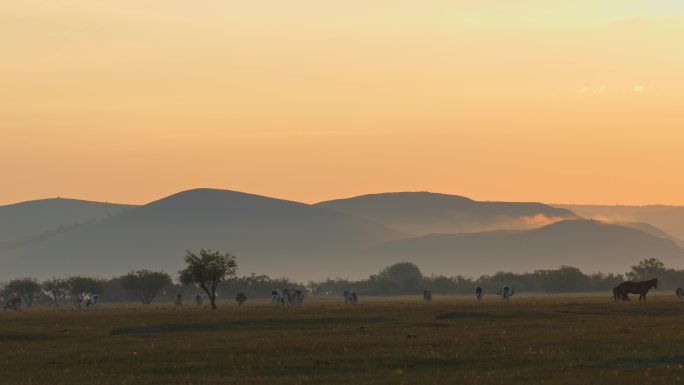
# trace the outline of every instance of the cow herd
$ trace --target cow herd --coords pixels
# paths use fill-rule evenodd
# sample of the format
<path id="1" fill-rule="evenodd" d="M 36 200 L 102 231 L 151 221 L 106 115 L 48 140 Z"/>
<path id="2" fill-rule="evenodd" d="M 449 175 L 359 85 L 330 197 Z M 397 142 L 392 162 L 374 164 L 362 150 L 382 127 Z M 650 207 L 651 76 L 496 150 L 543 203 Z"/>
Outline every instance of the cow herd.
<path id="1" fill-rule="evenodd" d="M 287 288 L 283 290 L 273 290 L 271 294 L 272 302 L 273 305 L 290 306 L 297 306 L 302 304 L 304 300 L 305 296 L 304 292 L 298 289 L 291 289 Z"/>
<path id="2" fill-rule="evenodd" d="M 639 294 L 639 301 L 645 301 L 647 292 L 652 288 L 657 288 L 657 278 L 652 280 L 639 282 L 624 282 L 613 289 L 613 296 L 615 301 L 629 301 L 629 294 Z M 287 288 L 283 290 L 273 290 L 271 294 L 273 305 L 286 306 L 298 306 L 302 304 L 306 295 L 303 290 Z M 99 295 L 95 294 L 92 294 L 74 299 L 74 305 L 78 310 L 84 306 L 87 308 L 95 308 L 99 301 Z M 21 297 L 14 297 L 4 302 L 3 311 L 17 311 L 21 309 L 22 301 Z M 495 292 L 497 296 L 501 297 L 501 302 L 507 303 L 515 292 L 513 287 L 505 286 Z M 344 304 L 356 305 L 358 301 L 358 294 L 353 290 L 348 289 L 343 291 Z M 248 297 L 242 292 L 236 294 L 235 300 L 239 306 L 245 303 Z M 483 300 L 484 292 L 482 288 L 478 286 L 475 290 L 476 301 L 479 303 Z M 174 303 L 175 307 L 179 308 L 183 306 L 183 294 L 178 294 L 175 298 Z M 432 302 L 432 293 L 428 290 L 424 290 L 422 298 L 428 304 Z M 684 301 L 684 288 L 676 288 L 675 294 L 680 301 Z M 197 306 L 203 305 L 203 296 L 197 293 L 193 298 Z"/>

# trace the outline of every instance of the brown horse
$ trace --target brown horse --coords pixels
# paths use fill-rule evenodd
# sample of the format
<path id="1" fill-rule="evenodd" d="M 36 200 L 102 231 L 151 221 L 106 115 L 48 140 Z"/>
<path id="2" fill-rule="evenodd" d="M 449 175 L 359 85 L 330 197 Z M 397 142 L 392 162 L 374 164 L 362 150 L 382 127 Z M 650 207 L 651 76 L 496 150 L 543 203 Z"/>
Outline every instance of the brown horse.
<path id="1" fill-rule="evenodd" d="M 650 279 L 652 280 L 637 282 L 624 282 L 613 289 L 613 292 L 615 300 L 621 300 L 625 301 L 629 300 L 628 294 L 639 294 L 639 301 L 646 300 L 646 295 L 648 291 L 652 288 L 657 288 L 657 279 Z"/>

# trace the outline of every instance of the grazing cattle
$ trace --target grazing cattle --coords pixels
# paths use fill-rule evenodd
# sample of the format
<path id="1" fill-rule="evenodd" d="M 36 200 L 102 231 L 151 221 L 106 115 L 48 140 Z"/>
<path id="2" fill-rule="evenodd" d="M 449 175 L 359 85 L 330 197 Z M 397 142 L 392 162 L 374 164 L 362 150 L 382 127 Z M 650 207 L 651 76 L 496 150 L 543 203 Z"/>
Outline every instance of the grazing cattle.
<path id="1" fill-rule="evenodd" d="M 682 288 L 677 288 L 675 293 L 680 301 L 684 299 L 684 289 Z"/>
<path id="2" fill-rule="evenodd" d="M 300 290 L 293 290 L 295 291 L 291 292 L 291 296 L 288 301 L 294 305 L 301 305 L 304 299 L 304 293 Z"/>
<path id="3" fill-rule="evenodd" d="M 345 303 L 345 304 L 349 304 L 351 291 L 349 290 L 344 290 L 343 295 Z"/>
<path id="4" fill-rule="evenodd" d="M 350 298 L 349 303 L 353 305 L 356 305 L 358 300 L 358 298 L 357 294 L 353 291 L 351 291 L 350 295 L 349 293 Z"/>
<path id="5" fill-rule="evenodd" d="M 288 306 L 293 305 L 299 305 L 303 302 L 304 296 L 303 292 L 300 290 L 287 288 L 283 290 L 282 299 L 281 303 Z"/>
<path id="6" fill-rule="evenodd" d="M 16 297 L 10 299 L 6 301 L 3 307 L 4 312 L 5 311 L 10 311 L 14 310 L 15 311 L 19 311 L 21 307 L 21 302 L 22 302 L 20 297 Z"/>
<path id="7" fill-rule="evenodd" d="M 345 304 L 350 304 L 355 305 L 358 299 L 358 297 L 356 293 L 352 290 L 345 290 L 343 293 Z"/>
<path id="8" fill-rule="evenodd" d="M 241 306 L 247 299 L 246 295 L 242 292 L 240 292 L 236 295 L 235 299 L 238 304 L 238 306 Z"/>
<path id="9" fill-rule="evenodd" d="M 99 295 L 95 294 L 90 296 L 89 296 L 86 302 L 86 308 L 95 308 L 97 304 L 99 301 Z"/>
<path id="10" fill-rule="evenodd" d="M 182 301 L 183 297 L 182 294 L 177 294 L 177 295 L 174 302 L 175 307 L 182 307 Z"/>
<path id="11" fill-rule="evenodd" d="M 196 294 L 195 297 L 195 301 L 197 306 L 198 306 L 202 305 L 203 301 L 202 296 L 200 294 Z"/>
<path id="12" fill-rule="evenodd" d="M 637 282 L 624 282 L 619 285 L 613 290 L 614 296 L 619 298 L 624 301 L 628 301 L 629 299 L 628 294 L 639 294 L 639 301 L 645 301 L 647 292 L 652 288 L 657 288 L 657 279 L 650 279 L 652 280 Z"/>
<path id="13" fill-rule="evenodd" d="M 271 294 L 272 294 L 272 304 L 275 305 L 283 305 L 284 303 L 283 299 L 285 299 L 281 290 L 273 290 Z"/>
<path id="14" fill-rule="evenodd" d="M 480 303 L 482 299 L 483 295 L 483 290 L 482 288 L 478 286 L 475 290 L 476 298 L 477 302 Z"/>
<path id="15" fill-rule="evenodd" d="M 508 302 L 510 298 L 511 297 L 512 297 L 514 293 L 513 289 L 505 285 L 502 289 L 497 292 L 497 295 L 501 296 L 502 302 Z"/>
<path id="16" fill-rule="evenodd" d="M 424 290 L 423 294 L 423 298 L 426 303 L 431 303 L 432 297 L 432 295 L 430 291 L 428 290 Z"/>

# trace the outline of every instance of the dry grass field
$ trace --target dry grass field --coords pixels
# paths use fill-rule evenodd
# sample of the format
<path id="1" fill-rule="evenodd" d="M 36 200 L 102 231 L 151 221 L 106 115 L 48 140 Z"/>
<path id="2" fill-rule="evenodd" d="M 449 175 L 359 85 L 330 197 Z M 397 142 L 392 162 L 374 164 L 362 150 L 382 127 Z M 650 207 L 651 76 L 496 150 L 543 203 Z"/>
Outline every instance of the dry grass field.
<path id="1" fill-rule="evenodd" d="M 470 297 L 435 296 L 432 304 L 424 304 L 420 297 L 362 298 L 357 306 L 345 306 L 340 298 L 308 298 L 301 307 L 274 307 L 265 300 L 250 300 L 243 308 L 225 301 L 217 312 L 188 304 L 180 310 L 168 304 L 145 306 L 133 304 L 103 304 L 96 310 L 51 309 L 42 307 L 16 312 L 0 313 L 0 384 L 327 384 L 451 384 L 672 384 L 684 382 L 684 303 L 678 303 L 674 295 L 651 295 L 647 303 L 614 303 L 608 294 L 579 296 L 516 296 L 506 305 L 489 296 L 479 305 Z"/>

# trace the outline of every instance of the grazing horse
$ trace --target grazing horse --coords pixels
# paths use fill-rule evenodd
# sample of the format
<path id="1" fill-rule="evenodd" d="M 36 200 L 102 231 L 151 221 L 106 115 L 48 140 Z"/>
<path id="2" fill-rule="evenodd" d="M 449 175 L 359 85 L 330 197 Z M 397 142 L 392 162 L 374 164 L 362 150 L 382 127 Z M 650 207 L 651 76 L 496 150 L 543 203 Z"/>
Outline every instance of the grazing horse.
<path id="1" fill-rule="evenodd" d="M 639 294 L 639 301 L 645 301 L 647 292 L 652 288 L 657 288 L 657 279 L 650 279 L 652 280 L 637 282 L 632 282 L 630 281 L 622 283 L 615 288 L 614 289 L 614 297 L 616 294 L 624 301 L 629 300 L 628 294 Z"/>
<path id="2" fill-rule="evenodd" d="M 431 303 L 432 297 L 432 295 L 430 291 L 428 290 L 424 290 L 423 294 L 423 298 L 426 303 Z"/>
<path id="3" fill-rule="evenodd" d="M 246 295 L 242 292 L 240 292 L 236 295 L 235 299 L 238 304 L 238 306 L 241 306 L 247 299 Z"/>
<path id="4" fill-rule="evenodd" d="M 203 301 L 202 296 L 200 294 L 196 294 L 195 297 L 195 301 L 197 306 L 198 306 L 202 305 Z"/>
<path id="5" fill-rule="evenodd" d="M 177 295 L 174 302 L 175 307 L 182 307 L 182 301 L 183 297 L 182 294 L 177 294 Z"/>
<path id="6" fill-rule="evenodd" d="M 6 301 L 3 307 L 4 312 L 5 311 L 10 311 L 12 310 L 19 311 L 21 307 L 21 299 L 20 297 L 16 297 Z"/>
<path id="7" fill-rule="evenodd" d="M 502 300 L 502 302 L 508 302 L 510 298 L 511 297 L 512 297 L 514 293 L 513 289 L 505 285 L 502 289 L 497 292 L 497 295 L 501 296 Z"/>
<path id="8" fill-rule="evenodd" d="M 480 303 L 482 299 L 483 295 L 483 290 L 480 286 L 476 287 L 475 292 L 477 302 Z"/>
<path id="9" fill-rule="evenodd" d="M 684 289 L 682 288 L 677 288 L 675 293 L 680 301 L 684 299 Z"/>

